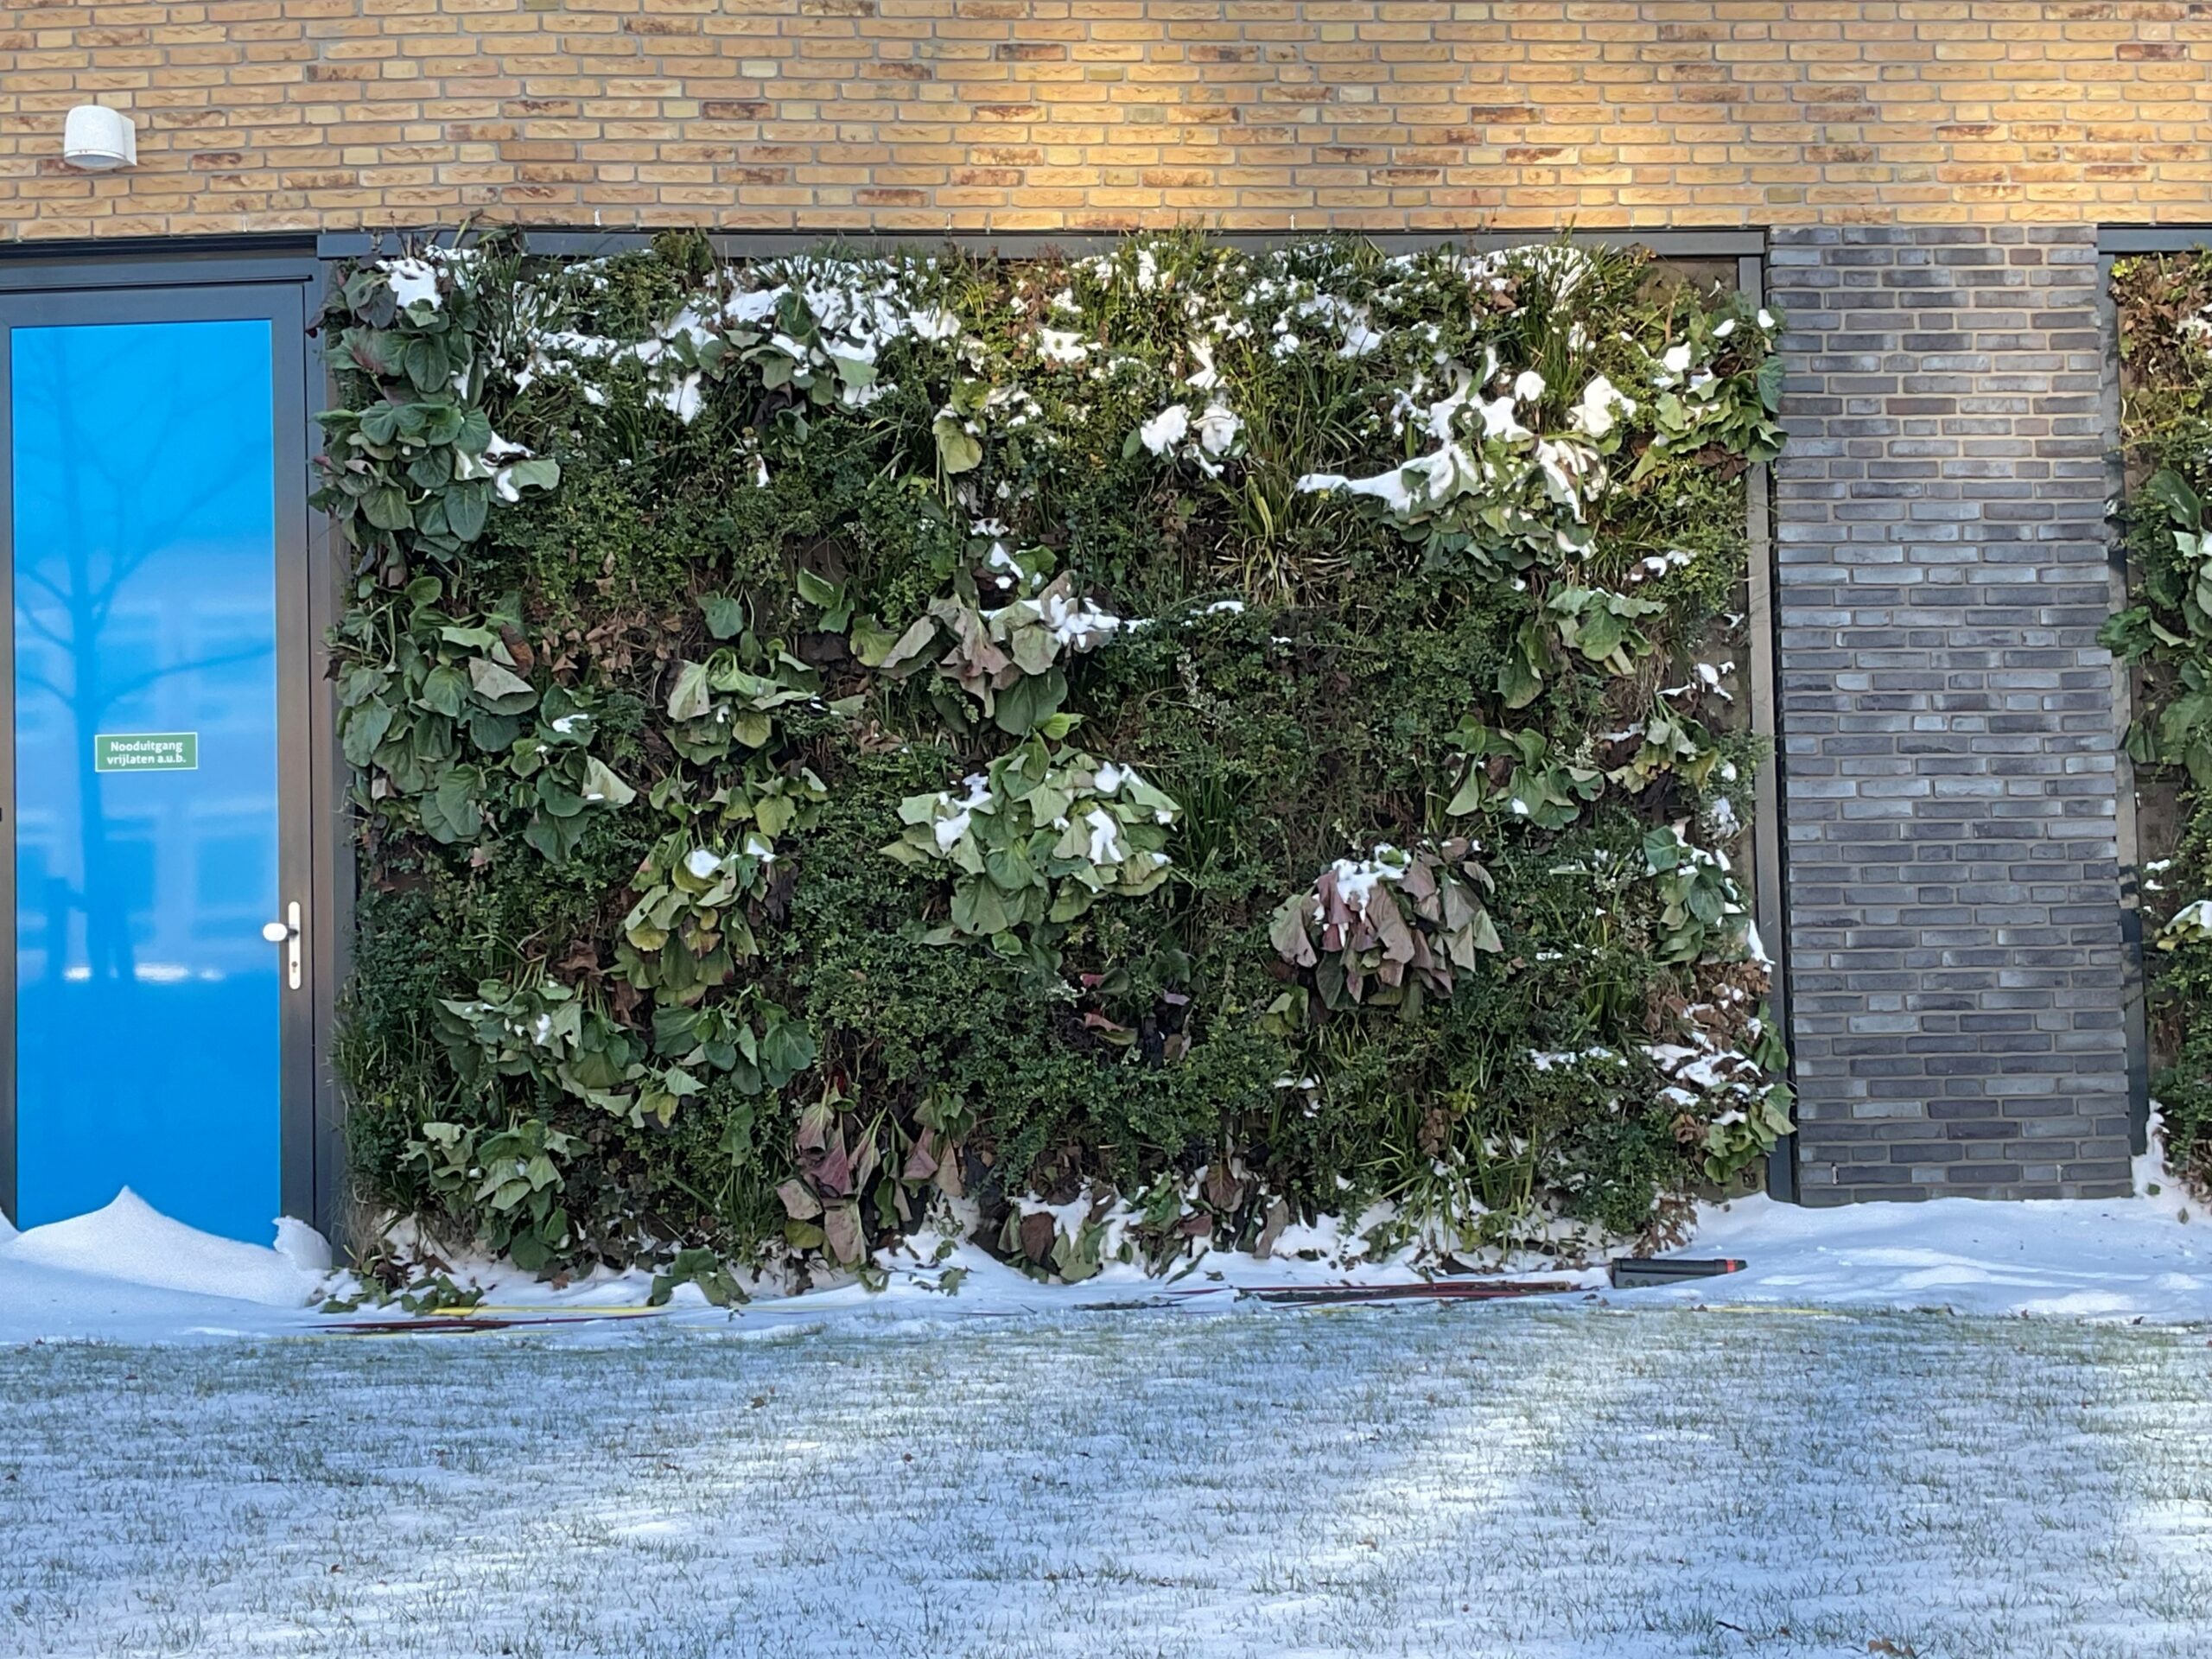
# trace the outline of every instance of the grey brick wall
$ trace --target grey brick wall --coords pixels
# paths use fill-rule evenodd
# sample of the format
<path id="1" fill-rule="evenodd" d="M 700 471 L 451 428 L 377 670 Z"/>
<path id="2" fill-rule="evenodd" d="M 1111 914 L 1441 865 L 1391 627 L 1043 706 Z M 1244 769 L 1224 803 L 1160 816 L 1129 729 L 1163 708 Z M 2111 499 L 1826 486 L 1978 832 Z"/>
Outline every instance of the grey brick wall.
<path id="1" fill-rule="evenodd" d="M 2113 669 L 2094 637 L 2108 606 L 2097 264 L 2092 233 L 2075 227 L 1815 227 L 1776 232 L 1769 283 L 1787 315 L 1789 448 L 1777 469 L 1777 588 L 1801 1192 L 1808 1204 L 1952 1193 L 1993 1197 L 2101 1196 L 2127 1191 L 2128 1112 L 2117 864 Z"/>

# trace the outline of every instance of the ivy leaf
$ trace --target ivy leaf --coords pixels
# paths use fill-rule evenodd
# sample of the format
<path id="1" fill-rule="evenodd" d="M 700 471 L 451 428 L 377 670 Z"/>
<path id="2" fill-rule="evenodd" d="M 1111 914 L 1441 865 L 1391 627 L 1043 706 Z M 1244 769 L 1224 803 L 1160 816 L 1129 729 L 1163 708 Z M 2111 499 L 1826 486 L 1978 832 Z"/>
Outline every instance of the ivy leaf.
<path id="1" fill-rule="evenodd" d="M 2212 721 L 2212 689 L 2186 692 L 2176 696 L 2158 715 L 2158 750 L 2168 758 L 2180 757 L 2208 721 Z"/>
<path id="2" fill-rule="evenodd" d="M 861 655 L 863 664 L 895 676 L 907 674 L 921 665 L 924 658 L 937 640 L 939 625 L 935 617 L 925 615 L 914 620 L 889 646 L 879 660 L 870 663 L 864 653 Z M 856 629 L 855 637 L 857 643 L 861 636 Z"/>
<path id="3" fill-rule="evenodd" d="M 913 845 L 902 838 L 880 847 L 877 850 L 880 855 L 888 857 L 909 868 L 921 868 L 930 861 L 929 856 L 923 849 Z"/>
<path id="4" fill-rule="evenodd" d="M 1014 892 L 1039 884 L 1039 874 L 1030 859 L 1027 842 L 1018 841 L 991 846 L 985 853 L 983 861 L 985 873 L 992 882 L 1003 891 Z"/>
<path id="5" fill-rule="evenodd" d="M 582 813 L 586 804 L 583 795 L 549 771 L 538 775 L 535 787 L 537 797 L 544 811 L 554 817 L 566 819 L 575 817 Z"/>
<path id="6" fill-rule="evenodd" d="M 888 631 L 874 615 L 864 615 L 852 623 L 849 638 L 849 645 L 855 658 L 866 667 L 880 669 L 899 638 Z"/>
<path id="7" fill-rule="evenodd" d="M 415 530 L 426 543 L 449 538 L 446 500 L 443 492 L 444 463 L 441 456 L 433 454 L 417 458 L 408 469 L 409 481 L 427 493 L 415 511 Z"/>
<path id="8" fill-rule="evenodd" d="M 520 734 L 523 725 L 517 715 L 497 713 L 480 708 L 469 711 L 468 731 L 470 741 L 479 749 L 488 753 L 505 753 Z"/>
<path id="9" fill-rule="evenodd" d="M 563 821 L 543 813 L 534 814 L 523 830 L 523 841 L 552 864 L 559 865 L 565 862 L 576 838 Z M 614 1083 L 609 1082 L 599 1086 L 611 1089 Z"/>
<path id="10" fill-rule="evenodd" d="M 817 1051 L 809 1027 L 803 1020 L 779 1018 L 770 1020 L 760 1045 L 759 1058 L 766 1087 L 780 1088 L 814 1064 Z"/>
<path id="11" fill-rule="evenodd" d="M 1784 378 L 1785 361 L 1778 352 L 1763 360 L 1756 375 L 1756 386 L 1762 406 L 1770 412 L 1780 410 Z"/>
<path id="12" fill-rule="evenodd" d="M 1465 776 L 1445 808 L 1448 816 L 1462 816 L 1479 811 L 1487 791 L 1488 774 L 1478 760 L 1469 765 Z"/>
<path id="13" fill-rule="evenodd" d="M 422 442 L 431 446 L 442 447 L 453 444 L 460 438 L 467 419 L 459 406 L 448 401 L 417 405 L 419 435 Z"/>

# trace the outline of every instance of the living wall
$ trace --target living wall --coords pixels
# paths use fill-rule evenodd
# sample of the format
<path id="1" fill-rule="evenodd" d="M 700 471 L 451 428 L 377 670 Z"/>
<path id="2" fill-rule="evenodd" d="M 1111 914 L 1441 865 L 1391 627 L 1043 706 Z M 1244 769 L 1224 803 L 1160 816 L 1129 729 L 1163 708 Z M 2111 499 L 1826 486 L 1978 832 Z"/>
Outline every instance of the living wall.
<path id="1" fill-rule="evenodd" d="M 1736 1179 L 1788 1123 L 1779 1045 L 1762 1018 L 1768 970 L 1736 881 L 1758 750 L 1735 711 L 1748 468 L 1778 448 L 1776 320 L 1734 292 L 1701 291 L 1637 255 L 1556 245 L 1390 257 L 1350 240 L 1246 253 L 1189 234 L 1132 239 L 1105 256 L 1009 264 L 947 253 L 725 264 L 680 234 L 637 255 L 561 264 L 496 238 L 463 252 L 427 247 L 353 270 L 322 319 L 345 405 L 327 416 L 326 491 L 358 556 L 334 652 L 363 880 L 342 1064 L 357 1184 L 372 1204 L 508 1251 L 526 1266 L 782 1259 L 862 1269 L 885 1241 L 967 1234 L 1039 1271 L 1079 1277 L 1113 1255 L 1165 1264 L 1202 1242 L 1293 1249 L 1352 1217 L 1372 1241 L 1474 1250 L 1567 1231 L 1636 1234 L 1698 1183 Z"/>
<path id="2" fill-rule="evenodd" d="M 2212 499 L 2212 251 L 2116 261 L 2113 273 L 2122 367 L 2124 493 L 2119 519 L 2129 560 L 2129 606 L 2107 626 L 2106 642 L 2133 665 L 2136 711 L 2126 748 L 2138 770 L 2140 840 L 2148 856 L 2141 874 L 2154 1067 L 2152 1089 L 2162 1109 L 2169 1163 L 2202 1188 L 2212 1188 L 2212 530 L 2206 506 Z"/>

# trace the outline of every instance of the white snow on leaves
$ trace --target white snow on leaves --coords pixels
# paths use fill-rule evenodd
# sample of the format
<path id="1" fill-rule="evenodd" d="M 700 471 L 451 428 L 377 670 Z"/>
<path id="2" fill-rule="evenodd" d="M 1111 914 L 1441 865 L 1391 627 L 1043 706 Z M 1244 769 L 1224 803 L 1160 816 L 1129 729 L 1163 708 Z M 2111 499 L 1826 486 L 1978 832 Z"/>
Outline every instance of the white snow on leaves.
<path id="1" fill-rule="evenodd" d="M 435 310 L 442 304 L 435 268 L 428 260 L 417 257 L 404 257 L 382 262 L 381 266 L 397 303 L 404 308 L 423 303 Z"/>
<path id="2" fill-rule="evenodd" d="M 1617 389 L 1608 378 L 1599 373 L 1586 385 L 1575 408 L 1569 412 L 1569 424 L 1592 440 L 1601 440 L 1609 435 L 1619 417 L 1634 416 L 1638 405 Z"/>
<path id="3" fill-rule="evenodd" d="M 1152 454 L 1160 455 L 1186 437 L 1190 424 L 1188 410 L 1183 404 L 1173 404 L 1143 423 L 1139 429 L 1140 441 Z"/>

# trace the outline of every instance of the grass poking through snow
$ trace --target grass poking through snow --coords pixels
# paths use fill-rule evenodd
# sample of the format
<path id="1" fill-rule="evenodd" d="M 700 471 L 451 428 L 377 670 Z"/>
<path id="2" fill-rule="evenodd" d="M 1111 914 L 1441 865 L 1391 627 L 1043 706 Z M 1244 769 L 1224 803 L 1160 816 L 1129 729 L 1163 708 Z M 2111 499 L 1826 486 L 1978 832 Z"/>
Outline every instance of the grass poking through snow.
<path id="1" fill-rule="evenodd" d="M 630 1332 L 596 1345 L 510 1338 L 281 1342 L 177 1348 L 48 1347 L 0 1350 L 0 1650 L 33 1654 L 676 1656 L 1246 1656 L 1865 1655 L 1872 1640 L 1923 1656 L 2195 1656 L 2212 1642 L 2212 1357 L 2202 1332 L 1907 1316 L 1491 1307 L 1188 1317 L 1122 1313 L 897 1328 L 851 1323 L 754 1339 Z"/>

